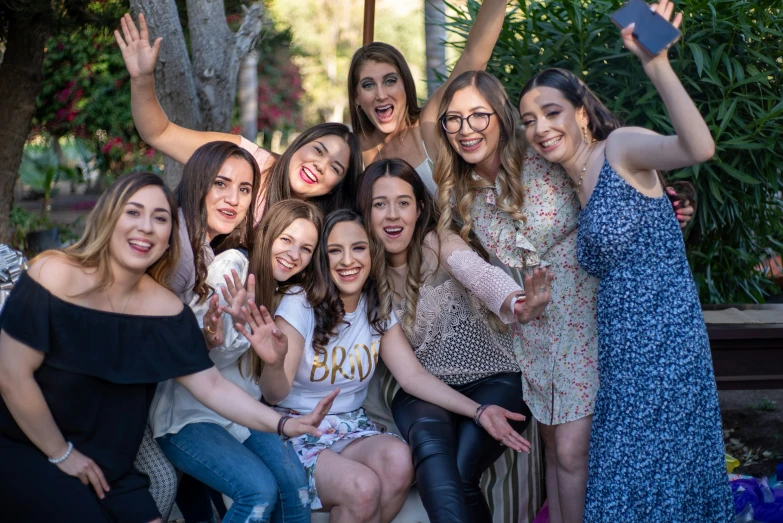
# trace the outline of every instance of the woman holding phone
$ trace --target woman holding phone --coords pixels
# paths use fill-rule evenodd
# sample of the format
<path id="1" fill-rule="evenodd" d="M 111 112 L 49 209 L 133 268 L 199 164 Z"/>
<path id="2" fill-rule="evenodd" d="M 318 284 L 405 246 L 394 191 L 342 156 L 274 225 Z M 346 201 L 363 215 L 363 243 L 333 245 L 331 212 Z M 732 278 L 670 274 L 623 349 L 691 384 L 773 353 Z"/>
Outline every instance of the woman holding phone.
<path id="1" fill-rule="evenodd" d="M 652 57 L 633 39 L 634 24 L 622 30 L 623 45 L 639 58 L 667 108 L 675 134 L 667 137 L 643 128 L 623 126 L 575 74 L 559 69 L 544 70 L 529 81 L 522 90 L 520 109 L 526 138 L 536 152 L 548 161 L 561 165 L 572 181 L 582 207 L 579 215 L 577 252 L 580 265 L 600 281 L 597 298 L 599 387 L 592 426 L 585 515 L 586 522 L 644 521 L 648 522 L 695 521 L 726 522 L 734 520 L 732 497 L 725 469 L 721 420 L 706 328 L 680 231 L 658 171 L 678 169 L 711 159 L 716 147 L 706 123 L 670 65 L 666 50 Z M 654 9 L 668 21 L 675 7 L 667 0 L 663 0 Z M 679 26 L 683 15 L 677 14 L 672 25 Z"/>

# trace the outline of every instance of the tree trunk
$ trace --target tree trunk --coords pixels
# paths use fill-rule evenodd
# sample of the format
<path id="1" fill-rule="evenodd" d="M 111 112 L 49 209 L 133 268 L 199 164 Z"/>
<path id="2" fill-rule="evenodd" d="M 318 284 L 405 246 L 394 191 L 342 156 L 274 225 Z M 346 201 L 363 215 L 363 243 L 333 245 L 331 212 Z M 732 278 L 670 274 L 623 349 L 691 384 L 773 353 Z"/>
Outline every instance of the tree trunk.
<path id="1" fill-rule="evenodd" d="M 174 0 L 131 0 L 131 6 L 135 13 L 143 12 L 148 21 L 151 39 L 162 36 L 164 40 L 155 74 L 156 94 L 170 121 L 189 129 L 228 132 L 236 94 L 240 60 L 253 48 L 261 29 L 262 6 L 259 2 L 249 7 L 242 25 L 236 34 L 232 34 L 226 22 L 224 3 L 220 0 L 187 0 L 189 37 L 193 59 L 192 65 Z M 166 183 L 173 188 L 178 184 L 182 170 L 182 165 L 167 157 L 164 161 Z"/>
<path id="2" fill-rule="evenodd" d="M 444 0 L 425 0 L 425 39 L 426 50 L 428 97 L 433 95 L 442 82 L 439 78 L 446 78 L 446 63 L 445 42 L 446 38 L 445 21 L 445 12 L 446 6 Z"/>
<path id="3" fill-rule="evenodd" d="M 245 58 L 241 61 L 239 72 L 239 79 L 238 96 L 242 129 L 242 135 L 252 141 L 256 140 L 258 133 L 258 53 L 254 50 L 247 54 Z"/>
<path id="4" fill-rule="evenodd" d="M 187 128 L 197 130 L 204 130 L 198 100 L 197 92 L 189 56 L 178 14 L 176 3 L 172 0 L 131 0 L 131 7 L 136 17 L 140 12 L 144 13 L 150 32 L 151 41 L 158 37 L 164 37 L 155 74 L 155 85 L 157 97 L 171 122 Z M 168 157 L 164 157 L 164 178 L 168 186 L 174 188 L 180 181 L 183 165 Z"/>
<path id="5" fill-rule="evenodd" d="M 25 142 L 28 136 L 37 96 L 40 90 L 44 47 L 47 35 L 34 25 L 36 21 L 14 17 L 9 22 L 6 49 L 0 69 L 0 112 L 5 120 L 0 127 L 0 243 L 8 243 L 10 236 L 10 216 L 14 199 L 14 187 L 17 179 Z"/>

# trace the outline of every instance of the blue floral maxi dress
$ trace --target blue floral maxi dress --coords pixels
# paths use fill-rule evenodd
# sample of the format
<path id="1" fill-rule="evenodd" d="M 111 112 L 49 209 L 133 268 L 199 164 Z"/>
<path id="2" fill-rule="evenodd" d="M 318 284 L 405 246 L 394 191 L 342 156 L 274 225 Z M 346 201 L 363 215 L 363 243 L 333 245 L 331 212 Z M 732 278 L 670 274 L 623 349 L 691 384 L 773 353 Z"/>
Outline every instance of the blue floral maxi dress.
<path id="1" fill-rule="evenodd" d="M 597 396 L 591 435 L 585 522 L 733 522 L 733 502 L 725 467 L 721 420 L 707 334 L 693 278 L 685 254 L 683 239 L 668 197 L 648 198 L 631 187 L 605 160 L 593 193 L 578 219 L 578 260 L 586 271 L 600 279 L 597 303 L 599 375 L 601 384 Z"/>

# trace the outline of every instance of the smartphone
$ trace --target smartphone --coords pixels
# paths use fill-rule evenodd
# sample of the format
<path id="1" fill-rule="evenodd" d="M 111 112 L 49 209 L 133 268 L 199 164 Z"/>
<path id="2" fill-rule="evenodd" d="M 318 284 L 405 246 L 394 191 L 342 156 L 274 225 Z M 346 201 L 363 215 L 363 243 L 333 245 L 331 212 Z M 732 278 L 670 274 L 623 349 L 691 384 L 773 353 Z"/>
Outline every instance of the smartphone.
<path id="1" fill-rule="evenodd" d="M 621 30 L 635 22 L 633 37 L 647 52 L 654 56 L 658 55 L 681 36 L 681 32 L 656 12 L 643 0 L 631 0 L 611 15 L 611 19 Z"/>

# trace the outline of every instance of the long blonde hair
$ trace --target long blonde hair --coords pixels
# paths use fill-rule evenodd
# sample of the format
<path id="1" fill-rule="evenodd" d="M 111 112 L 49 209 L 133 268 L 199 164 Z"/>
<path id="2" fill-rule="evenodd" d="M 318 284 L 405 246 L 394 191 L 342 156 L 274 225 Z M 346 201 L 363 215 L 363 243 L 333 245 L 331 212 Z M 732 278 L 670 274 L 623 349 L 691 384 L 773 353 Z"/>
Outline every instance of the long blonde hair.
<path id="1" fill-rule="evenodd" d="M 276 282 L 272 271 L 271 250 L 274 242 L 296 219 L 304 219 L 312 223 L 319 235 L 323 226 L 323 215 L 320 209 L 311 203 L 295 199 L 278 201 L 265 210 L 264 216 L 255 231 L 255 239 L 249 262 L 249 274 L 254 274 L 256 279 L 255 287 L 257 304 L 265 306 L 273 318 L 282 297 L 288 290 L 297 285 L 304 286 L 305 282 L 313 281 L 313 261 L 299 273 L 284 282 Z M 258 380 L 263 370 L 264 363 L 253 350 L 249 350 L 246 364 L 254 378 Z"/>
<path id="2" fill-rule="evenodd" d="M 171 231 L 168 241 L 169 247 L 160 258 L 147 268 L 146 272 L 153 280 L 167 288 L 173 272 L 180 258 L 179 225 L 177 208 L 174 196 L 157 174 L 137 172 L 127 174 L 117 179 L 102 195 L 86 219 L 84 233 L 77 242 L 61 251 L 48 250 L 42 253 L 31 262 L 53 255 L 64 257 L 68 261 L 83 268 L 96 269 L 98 279 L 94 285 L 76 296 L 84 296 L 93 292 L 106 289 L 112 285 L 114 281 L 110 260 L 110 243 L 116 225 L 130 198 L 141 189 L 150 186 L 159 187 L 164 194 L 169 205 L 171 214 Z"/>
<path id="3" fill-rule="evenodd" d="M 499 151 L 501 160 L 496 182 L 501 190 L 496 206 L 516 220 L 524 220 L 521 210 L 524 195 L 521 179 L 525 146 L 524 136 L 520 129 L 518 112 L 511 104 L 500 82 L 492 75 L 484 71 L 466 71 L 457 77 L 446 89 L 440 104 L 438 114 L 439 121 L 445 115 L 455 94 L 463 89 L 474 86 L 487 101 L 494 112 L 500 127 Z M 437 153 L 433 177 L 438 186 L 438 206 L 441 214 L 438 224 L 438 231 L 445 232 L 450 228 L 452 221 L 452 198 L 461 222 L 460 236 L 467 242 L 472 223 L 470 211 L 476 191 L 494 184 L 485 180 L 473 180 L 471 176 L 474 166 L 466 162 L 450 145 L 446 131 L 438 124 L 436 134 Z"/>

